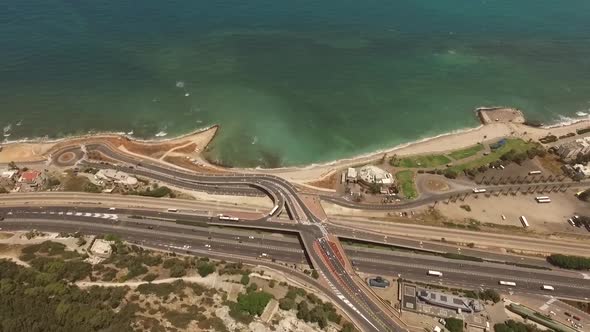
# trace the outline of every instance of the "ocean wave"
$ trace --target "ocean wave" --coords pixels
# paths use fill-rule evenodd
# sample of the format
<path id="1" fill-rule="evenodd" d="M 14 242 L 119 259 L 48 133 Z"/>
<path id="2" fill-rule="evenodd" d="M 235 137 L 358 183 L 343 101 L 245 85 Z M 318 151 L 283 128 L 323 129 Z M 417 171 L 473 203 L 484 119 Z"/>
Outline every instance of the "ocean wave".
<path id="1" fill-rule="evenodd" d="M 590 116 L 580 117 L 575 117 L 577 118 L 561 115 L 559 115 L 555 122 L 547 125 L 542 126 L 542 128 L 546 129 L 557 128 L 572 125 L 577 123 L 584 122 L 588 121 L 590 118 Z"/>
<path id="2" fill-rule="evenodd" d="M 51 138 L 47 135 L 39 137 L 30 138 L 26 137 L 13 140 L 5 140 L 1 143 L 2 145 L 22 143 L 58 143 L 69 140 L 78 139 L 85 139 L 100 136 L 123 136 L 138 142 L 143 142 L 147 143 L 154 142 L 161 142 L 175 140 L 195 134 L 197 134 L 219 126 L 217 125 L 210 125 L 181 135 L 158 139 L 150 138 L 145 139 L 134 137 L 123 132 L 107 131 L 96 131 L 90 130 L 85 134 L 71 134 L 56 138 Z"/>

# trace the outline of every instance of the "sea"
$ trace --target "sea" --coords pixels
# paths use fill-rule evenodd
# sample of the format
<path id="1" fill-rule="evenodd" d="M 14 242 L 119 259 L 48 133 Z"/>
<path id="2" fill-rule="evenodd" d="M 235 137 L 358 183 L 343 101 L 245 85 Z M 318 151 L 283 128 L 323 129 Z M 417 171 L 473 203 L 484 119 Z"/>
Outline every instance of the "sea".
<path id="1" fill-rule="evenodd" d="M 590 112 L 590 0 L 507 0 L 173 0 L 114 0 L 92 1 L 56 0 L 22 0 L 6 2 L 0 13 L 0 128 L 3 141 L 43 138 L 52 139 L 97 132 L 122 132 L 143 139 L 174 137 L 216 124 L 221 128 L 206 154 L 210 160 L 233 167 L 274 167 L 307 165 L 350 157 L 478 125 L 473 109 L 482 106 L 507 106 L 522 109 L 528 118 L 549 124 L 575 119 Z"/>

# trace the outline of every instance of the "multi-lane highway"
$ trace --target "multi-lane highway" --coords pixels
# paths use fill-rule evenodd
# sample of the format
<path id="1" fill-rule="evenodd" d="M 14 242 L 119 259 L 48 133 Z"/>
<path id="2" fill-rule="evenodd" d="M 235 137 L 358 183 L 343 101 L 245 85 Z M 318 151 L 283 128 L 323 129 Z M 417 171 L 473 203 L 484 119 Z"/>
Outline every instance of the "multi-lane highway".
<path id="1" fill-rule="evenodd" d="M 369 272 L 409 275 L 419 278 L 425 267 L 433 267 L 444 271 L 444 277 L 440 281 L 457 283 L 478 281 L 487 286 L 498 276 L 513 273 L 523 288 L 533 292 L 538 282 L 559 283 L 554 279 L 558 274 L 547 274 L 545 270 L 523 270 L 502 266 L 475 265 L 471 262 L 465 263 L 441 261 L 435 256 L 411 257 L 347 249 L 342 250 L 338 241 L 300 198 L 298 190 L 294 185 L 279 177 L 261 174 L 200 174 L 162 164 L 158 161 L 124 153 L 107 144 L 87 144 L 84 149 L 69 147 L 53 153 L 53 161 L 58 163 L 60 153 L 69 152 L 84 156 L 75 149 L 98 152 L 112 160 L 116 160 L 119 165 L 109 165 L 81 160 L 77 164 L 101 168 L 118 168 L 130 173 L 163 182 L 177 187 L 216 193 L 255 195 L 263 193 L 272 199 L 276 207 L 269 215 L 239 226 L 299 233 L 298 241 L 288 240 L 279 243 L 277 238 L 256 242 L 257 238 L 239 239 L 217 234 L 213 236 L 191 225 L 177 224 L 176 219 L 206 224 L 232 225 L 231 221 L 219 220 L 211 215 L 197 216 L 190 214 L 172 216 L 160 211 L 138 211 L 134 209 L 116 209 L 79 207 L 71 212 L 72 205 L 53 206 L 51 211 L 35 210 L 29 207 L 6 212 L 5 228 L 18 227 L 36 227 L 55 230 L 71 228 L 90 233 L 101 233 L 108 232 L 120 234 L 131 241 L 138 241 L 146 245 L 177 249 L 172 243 L 185 243 L 180 248 L 203 246 L 204 241 L 212 246 L 203 252 L 211 254 L 213 250 L 236 251 L 241 255 L 260 256 L 262 250 L 287 262 L 307 262 L 317 269 L 322 277 L 318 286 L 320 290 L 325 291 L 362 331 L 404 331 L 408 329 L 398 318 L 395 311 L 370 292 L 354 272 L 354 268 L 363 269 Z M 419 201 L 393 206 L 359 206 L 355 207 L 382 209 L 406 208 L 418 204 L 425 204 L 447 198 L 443 196 L 431 196 Z M 277 216 L 284 207 L 295 222 L 286 223 L 273 221 L 269 217 Z M 559 287 L 566 297 L 578 291 L 561 285 L 565 284 L 562 280 Z M 156 220 L 134 219 L 120 219 L 119 216 L 143 215 Z M 584 279 L 559 274 L 558 278 L 571 278 L 585 286 Z M 464 270 L 472 275 L 471 279 L 465 277 Z M 354 203 L 340 200 L 341 204 L 349 205 Z M 355 263 L 353 269 L 348 257 Z M 322 197 L 329 200 L 334 197 Z"/>
<path id="2" fill-rule="evenodd" d="M 51 208 L 43 212 L 26 213 L 18 209 L 3 212 L 13 212 L 1 223 L 3 230 L 23 230 L 36 229 L 59 232 L 90 234 L 116 234 L 134 243 L 166 249 L 171 248 L 185 248 L 189 245 L 191 250 L 203 251 L 209 254 L 227 254 L 248 257 L 259 260 L 270 259 L 291 264 L 308 264 L 308 259 L 305 254 L 299 238 L 295 234 L 258 232 L 231 228 L 207 227 L 208 217 L 194 217 L 194 225 L 180 224 L 166 218 L 147 219 L 128 218 L 120 214 L 83 212 L 81 216 L 75 216 L 79 212 Z M 399 251 L 392 251 L 344 245 L 345 252 L 358 271 L 379 275 L 400 276 L 407 279 L 472 289 L 482 288 L 498 288 L 498 280 L 514 281 L 518 284 L 513 290 L 520 293 L 549 294 L 541 289 L 541 285 L 547 284 L 556 287 L 550 295 L 579 299 L 590 298 L 590 282 L 580 273 L 558 270 L 546 270 L 518 267 L 502 264 L 495 264 L 456 260 L 430 255 Z M 442 278 L 428 276 L 426 272 L 433 269 L 444 273 Z M 133 211 L 138 215 L 142 211 Z"/>

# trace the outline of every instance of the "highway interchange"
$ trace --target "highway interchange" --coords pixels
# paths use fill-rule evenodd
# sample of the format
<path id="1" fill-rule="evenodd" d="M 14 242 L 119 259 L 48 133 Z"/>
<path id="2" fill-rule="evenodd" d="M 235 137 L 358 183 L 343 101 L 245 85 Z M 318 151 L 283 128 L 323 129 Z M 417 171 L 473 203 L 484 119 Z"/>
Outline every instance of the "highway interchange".
<path id="1" fill-rule="evenodd" d="M 277 261 L 292 264 L 306 263 L 318 270 L 321 276 L 319 282 L 306 280 L 326 293 L 362 331 L 404 331 L 408 329 L 399 319 L 394 311 L 368 290 L 354 270 L 372 274 L 400 276 L 405 279 L 424 281 L 469 288 L 489 287 L 498 288 L 500 278 L 517 282 L 517 292 L 541 294 L 541 284 L 555 285 L 554 295 L 579 299 L 590 298 L 590 282 L 580 274 L 518 267 L 512 265 L 449 260 L 437 256 L 405 252 L 368 250 L 348 246 L 340 250 L 336 228 L 315 216 L 301 199 L 297 188 L 286 180 L 275 176 L 259 174 L 200 174 L 165 166 L 154 161 L 125 154 L 108 145 L 87 144 L 85 150 L 99 152 L 110 159 L 118 161 L 118 165 L 110 165 L 82 160 L 77 164 L 99 168 L 118 168 L 130 173 L 166 183 L 177 187 L 214 193 L 235 193 L 247 195 L 267 194 L 277 207 L 272 215 L 248 222 L 227 222 L 211 216 L 181 215 L 136 208 L 111 210 L 105 207 L 56 206 L 46 207 L 0 207 L 1 213 L 6 216 L 1 227 L 5 230 L 36 228 L 49 231 L 79 231 L 86 234 L 117 234 L 133 243 L 176 251 L 180 250 L 213 256 L 222 253 L 232 255 L 238 259 L 277 267 Z M 298 237 L 286 236 L 281 237 L 248 235 L 240 236 L 226 231 L 230 228 L 210 228 L 215 224 L 236 227 L 245 227 L 295 233 Z M 270 217 L 275 217 L 282 212 L 283 205 L 293 222 L 270 221 Z M 425 276 L 428 269 L 435 269 L 445 274 L 440 280 Z M 76 151 L 81 147 L 69 147 L 53 154 L 54 163 L 61 152 Z M 441 196 L 410 204 L 428 204 L 446 197 Z M 367 234 L 369 241 L 379 241 L 380 235 Z M 176 220 L 191 221 L 195 225 L 179 224 Z M 503 260 L 500 254 L 494 254 L 490 259 Z M 382 239 L 388 243 L 394 239 Z M 142 216 L 146 219 L 129 218 Z M 205 248 L 203 242 L 211 246 Z M 270 261 L 263 257 L 273 257 Z"/>

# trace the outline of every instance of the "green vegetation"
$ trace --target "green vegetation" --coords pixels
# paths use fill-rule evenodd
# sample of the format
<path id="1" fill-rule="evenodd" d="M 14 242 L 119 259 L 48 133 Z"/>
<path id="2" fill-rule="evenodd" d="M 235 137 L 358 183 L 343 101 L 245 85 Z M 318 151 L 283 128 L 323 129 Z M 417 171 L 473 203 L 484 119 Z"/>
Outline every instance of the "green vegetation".
<path id="1" fill-rule="evenodd" d="M 478 152 L 483 150 L 483 146 L 482 144 L 478 144 L 464 149 L 454 151 L 448 154 L 448 156 L 449 156 L 455 160 L 459 160 L 467 158 L 477 154 Z"/>
<path id="2" fill-rule="evenodd" d="M 32 268 L 26 268 L 6 260 L 0 260 L 0 330 L 6 331 L 132 331 L 130 325 L 137 307 L 131 304 L 124 304 L 123 299 L 128 291 L 128 287 L 111 288 L 93 287 L 83 290 L 60 279 L 62 272 L 48 269 L 42 272 Z"/>
<path id="3" fill-rule="evenodd" d="M 482 166 L 486 166 L 491 163 L 500 160 L 502 156 L 508 153 L 515 155 L 521 153 L 525 153 L 529 150 L 533 148 L 538 147 L 538 143 L 529 143 L 524 141 L 520 139 L 506 139 L 506 143 L 501 147 L 493 151 L 488 155 L 463 164 L 456 165 L 450 168 L 451 169 L 456 171 L 459 173 L 467 169 L 476 169 Z"/>
<path id="4" fill-rule="evenodd" d="M 578 256 L 574 256 L 558 254 L 553 254 L 547 257 L 547 261 L 551 264 L 559 267 L 567 269 L 580 270 L 590 270 L 590 258 Z"/>
<path id="5" fill-rule="evenodd" d="M 149 187 L 146 189 L 142 191 L 132 191 L 128 192 L 128 194 L 133 195 L 137 195 L 150 197 L 154 197 L 158 198 L 168 196 L 172 198 L 175 196 L 172 190 L 166 186 L 162 186 L 162 187 L 151 188 Z"/>
<path id="6" fill-rule="evenodd" d="M 573 301 L 571 300 L 561 299 L 560 301 L 566 302 L 566 303 L 583 311 L 586 313 L 590 314 L 590 303 L 588 302 Z"/>
<path id="7" fill-rule="evenodd" d="M 415 199 L 418 195 L 417 190 L 415 186 L 414 179 L 414 172 L 410 170 L 406 170 L 395 173 L 395 176 L 401 190 L 405 198 L 410 199 Z"/>
<path id="8" fill-rule="evenodd" d="M 480 228 L 481 224 L 482 223 L 477 220 L 473 219 L 469 219 L 469 221 L 467 224 L 463 224 L 443 221 L 443 225 L 446 227 L 451 228 L 466 229 L 474 231 L 478 231 L 482 228 Z"/>
<path id="9" fill-rule="evenodd" d="M 245 294 L 240 294 L 237 299 L 238 307 L 241 311 L 247 312 L 253 316 L 260 316 L 264 310 L 269 301 L 272 299 L 272 295 L 268 293 L 259 291 L 252 291 Z"/>
<path id="10" fill-rule="evenodd" d="M 413 156 L 401 158 L 391 157 L 390 162 L 391 166 L 406 168 L 431 168 L 440 166 L 445 165 L 451 162 L 451 159 L 444 155 L 416 155 L 418 156 Z"/>
<path id="11" fill-rule="evenodd" d="M 322 328 L 326 327 L 330 321 L 340 324 L 342 318 L 331 303 L 325 303 L 319 299 L 316 295 L 311 293 L 307 294 L 303 289 L 290 286 L 289 289 L 284 298 L 279 300 L 279 307 L 284 310 L 296 310 L 298 319 L 304 320 L 306 322 L 312 322 L 317 323 Z M 351 326 L 342 330 L 347 331 L 354 331 Z"/>
<path id="12" fill-rule="evenodd" d="M 314 269 L 311 274 L 311 275 L 314 279 L 318 279 L 319 277 L 319 272 L 318 274 L 317 270 Z"/>
<path id="13" fill-rule="evenodd" d="M 471 256 L 454 253 L 445 253 L 441 255 L 441 256 L 446 258 L 459 260 L 463 260 L 479 262 L 483 262 L 484 260 L 478 257 Z"/>
<path id="14" fill-rule="evenodd" d="M 186 312 L 170 311 L 166 311 L 163 316 L 175 327 L 181 329 L 186 329 L 188 325 L 192 321 L 197 319 L 203 310 L 204 309 L 194 305 L 188 306 L 188 307 Z"/>
<path id="15" fill-rule="evenodd" d="M 513 320 L 508 320 L 508 321 L 494 325 L 494 331 L 497 332 L 539 332 L 544 331 L 531 324 L 525 324 L 521 322 L 517 322 Z"/>
<path id="16" fill-rule="evenodd" d="M 511 311 L 531 321 L 547 327 L 552 331 L 567 332 L 571 331 L 571 328 L 540 313 L 530 309 L 530 308 L 512 303 L 507 308 Z"/>
<path id="17" fill-rule="evenodd" d="M 216 269 L 216 267 L 214 263 L 201 260 L 197 263 L 197 270 L 199 274 L 201 277 L 205 277 L 212 273 L 214 273 Z"/>
<path id="18" fill-rule="evenodd" d="M 180 259 L 176 258 L 172 258 L 165 261 L 164 262 L 163 267 L 169 270 L 170 277 L 175 278 L 181 277 L 185 275 L 187 271 L 188 265 L 187 261 L 184 261 Z"/>
<path id="19" fill-rule="evenodd" d="M 244 285 L 247 285 L 250 281 L 249 275 L 245 273 L 244 273 L 241 278 L 240 283 Z"/>
<path id="20" fill-rule="evenodd" d="M 491 301 L 495 303 L 498 303 L 501 299 L 500 294 L 496 291 L 492 289 L 487 289 L 482 292 L 479 292 L 478 295 L 479 299 L 483 300 L 484 301 Z"/>
<path id="21" fill-rule="evenodd" d="M 462 332 L 463 330 L 464 325 L 463 320 L 458 319 L 450 317 L 451 318 L 446 318 L 445 321 L 446 322 L 445 327 L 451 332 Z"/>

